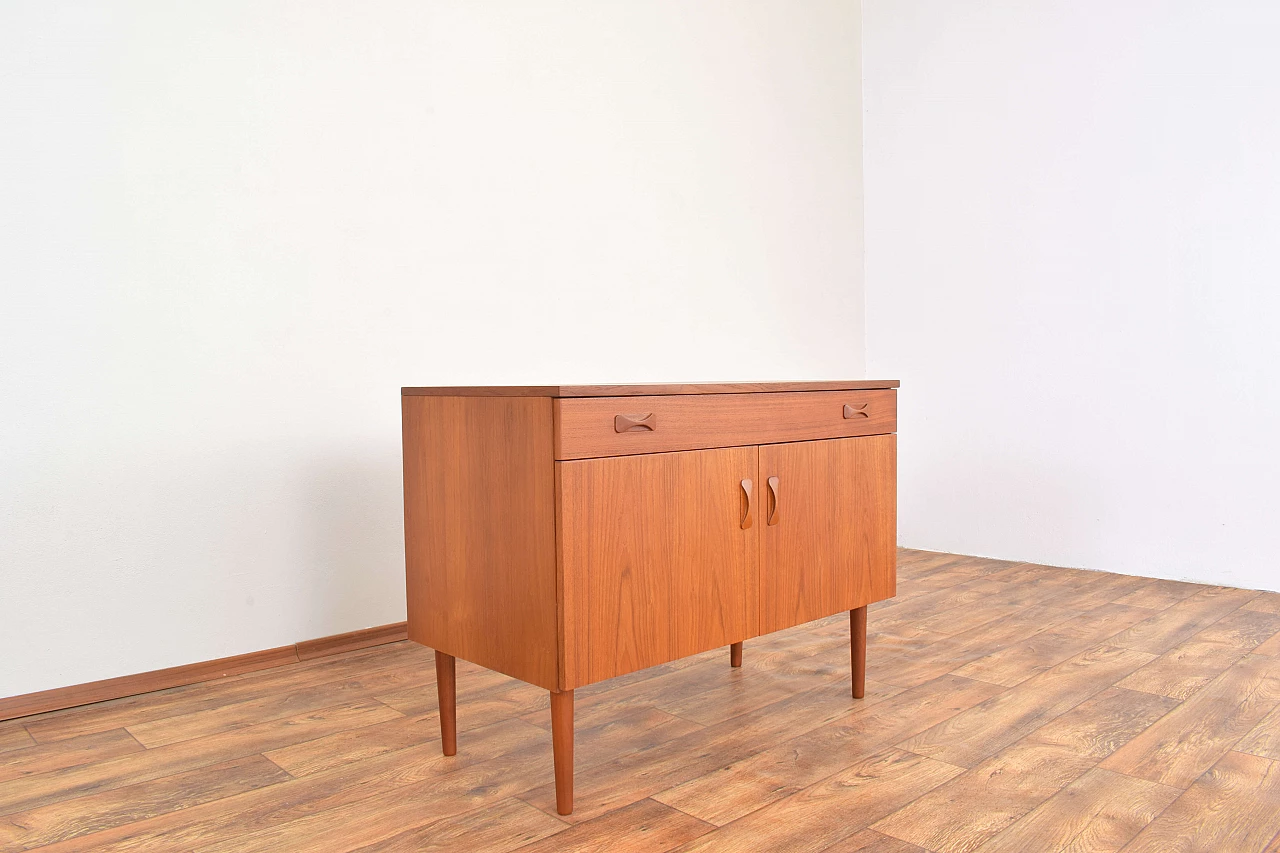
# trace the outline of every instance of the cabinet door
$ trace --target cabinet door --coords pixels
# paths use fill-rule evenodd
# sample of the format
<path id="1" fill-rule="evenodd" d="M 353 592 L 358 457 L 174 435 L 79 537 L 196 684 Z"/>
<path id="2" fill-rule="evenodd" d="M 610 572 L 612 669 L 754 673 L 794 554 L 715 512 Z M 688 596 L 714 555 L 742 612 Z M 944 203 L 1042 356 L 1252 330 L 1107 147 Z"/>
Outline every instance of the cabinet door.
<path id="1" fill-rule="evenodd" d="M 760 447 L 761 501 L 759 615 L 760 634 L 783 629 L 893 596 L 896 588 L 896 435 L 875 436 L 769 445 Z M 776 478 L 776 489 L 769 488 L 769 478 Z"/>
<path id="2" fill-rule="evenodd" d="M 558 462 L 559 535 L 564 653 L 563 687 L 572 688 L 743 640 L 751 633 L 748 617 L 754 606 L 759 517 L 758 448 L 746 447 Z M 753 527 L 742 529 L 748 505 L 742 480 L 751 481 Z"/>

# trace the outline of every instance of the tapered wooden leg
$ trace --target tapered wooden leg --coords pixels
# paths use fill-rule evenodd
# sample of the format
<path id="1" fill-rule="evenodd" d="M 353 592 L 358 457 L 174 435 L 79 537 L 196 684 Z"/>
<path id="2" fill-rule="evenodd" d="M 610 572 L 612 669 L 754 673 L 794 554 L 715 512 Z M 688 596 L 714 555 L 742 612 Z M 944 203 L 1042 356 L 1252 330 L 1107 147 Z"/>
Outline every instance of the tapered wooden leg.
<path id="1" fill-rule="evenodd" d="M 865 694 L 867 607 L 864 606 L 850 611 L 851 643 L 852 694 L 854 698 L 863 698 Z"/>
<path id="2" fill-rule="evenodd" d="M 741 667 L 742 661 L 743 643 L 740 642 L 730 644 L 730 651 L 731 667 Z"/>
<path id="3" fill-rule="evenodd" d="M 452 756 L 456 754 L 456 673 L 455 658 L 436 649 L 435 661 L 442 747 L 444 756 Z"/>
<path id="4" fill-rule="evenodd" d="M 558 814 L 567 815 L 572 814 L 573 804 L 573 761 L 574 739 L 573 707 L 574 695 L 572 690 L 550 693 L 551 707 L 554 772 L 557 808 Z"/>

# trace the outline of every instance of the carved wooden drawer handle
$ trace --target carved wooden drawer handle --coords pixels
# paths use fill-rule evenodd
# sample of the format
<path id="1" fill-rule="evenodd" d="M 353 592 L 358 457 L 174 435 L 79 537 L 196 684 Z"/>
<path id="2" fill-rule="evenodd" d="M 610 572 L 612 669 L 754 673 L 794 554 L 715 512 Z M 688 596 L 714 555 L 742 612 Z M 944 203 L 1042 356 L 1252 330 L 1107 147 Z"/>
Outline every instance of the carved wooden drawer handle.
<path id="1" fill-rule="evenodd" d="M 771 497 L 771 504 L 767 519 L 767 525 L 776 525 L 778 521 L 779 487 L 779 478 L 776 476 L 767 477 L 767 484 Z"/>
<path id="2" fill-rule="evenodd" d="M 861 404 L 845 404 L 843 408 L 843 417 L 847 419 L 862 417 L 870 418 L 867 410 L 869 403 L 863 403 Z"/>
<path id="3" fill-rule="evenodd" d="M 640 414 L 619 414 L 615 416 L 615 432 L 620 433 L 631 431 L 644 430 L 652 431 L 656 429 L 656 413 Z"/>
<path id="4" fill-rule="evenodd" d="M 752 526 L 753 522 L 752 510 L 753 506 L 753 483 L 751 479 L 742 479 L 741 486 L 746 499 L 746 509 L 744 517 L 741 523 L 741 529 L 748 529 Z"/>

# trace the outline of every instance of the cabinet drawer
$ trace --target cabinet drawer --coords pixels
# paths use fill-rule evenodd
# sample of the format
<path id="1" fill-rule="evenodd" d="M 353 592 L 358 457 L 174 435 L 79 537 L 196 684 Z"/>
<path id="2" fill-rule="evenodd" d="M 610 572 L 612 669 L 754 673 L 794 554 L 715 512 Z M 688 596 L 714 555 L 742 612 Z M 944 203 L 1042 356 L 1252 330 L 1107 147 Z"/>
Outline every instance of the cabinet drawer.
<path id="1" fill-rule="evenodd" d="M 572 398 L 555 400 L 555 459 L 564 460 L 798 441 L 890 433 L 896 431 L 896 390 L 886 390 Z"/>

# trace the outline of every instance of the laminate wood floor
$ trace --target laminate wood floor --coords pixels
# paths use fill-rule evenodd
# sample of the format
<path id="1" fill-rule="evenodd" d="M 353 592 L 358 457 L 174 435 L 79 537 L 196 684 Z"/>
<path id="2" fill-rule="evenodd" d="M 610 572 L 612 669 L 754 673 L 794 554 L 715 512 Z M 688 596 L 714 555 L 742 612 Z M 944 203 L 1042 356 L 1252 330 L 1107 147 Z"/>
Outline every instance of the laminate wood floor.
<path id="1" fill-rule="evenodd" d="M 898 598 L 871 608 L 867 696 L 859 702 L 849 696 L 848 619 L 842 616 L 746 642 L 744 667 L 731 669 L 726 648 L 577 691 L 576 813 L 555 816 L 547 693 L 459 661 L 458 756 L 440 755 L 431 651 L 403 642 L 252 674 L 0 723 L 0 849 L 64 851 L 679 851 L 809 851 L 881 853 L 1039 851 L 1280 851 L 1280 595 L 923 552 L 902 551 Z"/>

